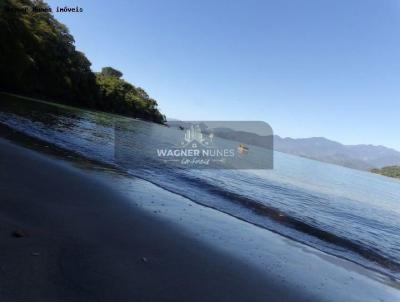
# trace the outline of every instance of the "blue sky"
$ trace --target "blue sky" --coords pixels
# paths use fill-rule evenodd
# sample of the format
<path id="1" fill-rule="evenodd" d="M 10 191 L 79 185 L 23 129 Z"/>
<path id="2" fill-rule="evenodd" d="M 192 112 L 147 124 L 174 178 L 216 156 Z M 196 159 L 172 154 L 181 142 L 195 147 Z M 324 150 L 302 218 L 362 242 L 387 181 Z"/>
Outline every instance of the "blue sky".
<path id="1" fill-rule="evenodd" d="M 399 128 L 400 100 L 400 0 L 285 0 L 235 1 L 215 0 L 192 1 L 158 0 L 133 1 L 125 0 L 103 1 L 84 0 L 74 1 L 49 0 L 50 6 L 78 5 L 84 9 L 84 13 L 55 13 L 56 17 L 69 27 L 76 40 L 76 47 L 87 55 L 96 71 L 105 66 L 112 66 L 122 71 L 125 79 L 143 88 L 159 102 L 159 107 L 167 116 L 187 120 L 260 120 L 268 122 L 278 135 L 294 137 L 322 136 L 348 144 L 368 143 L 385 145 L 400 150 Z"/>

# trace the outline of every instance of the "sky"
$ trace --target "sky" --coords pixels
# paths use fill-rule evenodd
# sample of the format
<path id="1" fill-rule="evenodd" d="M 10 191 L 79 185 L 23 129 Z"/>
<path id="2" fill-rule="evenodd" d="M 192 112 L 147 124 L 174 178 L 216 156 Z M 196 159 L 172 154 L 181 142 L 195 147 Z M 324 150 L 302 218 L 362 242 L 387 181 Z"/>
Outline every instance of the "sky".
<path id="1" fill-rule="evenodd" d="M 57 6 L 83 7 L 83 13 L 54 13 L 57 19 L 66 24 L 75 38 L 77 49 L 83 51 L 92 63 L 92 70 L 98 71 L 105 66 L 111 66 L 123 72 L 125 80 L 143 88 L 158 101 L 160 110 L 168 117 L 184 120 L 260 120 L 269 123 L 276 134 L 286 137 L 325 137 L 346 144 L 368 144 L 383 145 L 400 150 L 399 125 L 400 103 L 400 0 L 274 0 L 247 1 L 205 0 L 200 1 L 154 0 L 135 1 L 129 0 L 48 0 L 54 11 Z"/>

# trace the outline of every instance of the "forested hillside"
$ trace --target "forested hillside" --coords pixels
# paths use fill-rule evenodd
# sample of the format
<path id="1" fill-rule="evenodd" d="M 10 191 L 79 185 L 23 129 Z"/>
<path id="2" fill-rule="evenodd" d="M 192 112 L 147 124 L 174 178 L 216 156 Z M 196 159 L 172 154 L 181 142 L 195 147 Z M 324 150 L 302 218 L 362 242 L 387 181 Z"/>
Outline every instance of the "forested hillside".
<path id="1" fill-rule="evenodd" d="M 38 97 L 50 100 L 142 118 L 156 122 L 162 123 L 165 119 L 157 108 L 157 102 L 149 97 L 145 91 L 121 79 L 122 73 L 110 67 L 104 68 L 101 73 L 95 74 L 91 69 L 91 64 L 84 54 L 75 48 L 74 39 L 65 25 L 57 21 L 49 11 L 49 6 L 42 1 L 18 0 L 0 0 L 0 90 Z M 40 12 L 36 11 L 40 8 Z"/>
<path id="2" fill-rule="evenodd" d="M 399 178 L 400 180 L 400 166 L 389 166 L 381 169 L 372 169 L 371 172 L 394 178 Z"/>

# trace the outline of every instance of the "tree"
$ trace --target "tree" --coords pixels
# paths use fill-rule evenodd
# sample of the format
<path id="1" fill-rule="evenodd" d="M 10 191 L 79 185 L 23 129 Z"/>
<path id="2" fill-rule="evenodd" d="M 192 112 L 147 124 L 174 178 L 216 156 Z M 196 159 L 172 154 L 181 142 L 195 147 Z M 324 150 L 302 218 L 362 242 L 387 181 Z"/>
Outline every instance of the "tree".
<path id="1" fill-rule="evenodd" d="M 49 6 L 41 0 L 0 0 L 0 89 L 9 91 L 97 109 L 142 118 L 161 123 L 166 119 L 158 110 L 156 104 L 143 89 L 138 88 L 122 79 L 123 73 L 111 67 L 104 67 L 99 75 L 91 71 L 91 63 L 83 53 L 76 50 L 74 38 L 65 25 L 57 21 L 49 11 Z M 48 11 L 34 12 L 28 9 L 34 6 Z"/>
<path id="2" fill-rule="evenodd" d="M 149 96 L 142 88 L 138 88 L 122 79 L 104 71 L 104 67 L 101 72 L 96 75 L 97 84 L 100 90 L 100 100 L 99 98 L 98 108 L 120 114 L 125 114 L 153 121 L 159 123 L 165 122 L 165 117 L 157 110 L 157 102 L 149 97 Z M 107 67 L 107 70 L 116 70 L 110 67 Z"/>
<path id="3" fill-rule="evenodd" d="M 113 77 L 120 78 L 123 76 L 123 73 L 111 67 L 103 67 L 101 73 L 102 75 L 107 76 Z"/>

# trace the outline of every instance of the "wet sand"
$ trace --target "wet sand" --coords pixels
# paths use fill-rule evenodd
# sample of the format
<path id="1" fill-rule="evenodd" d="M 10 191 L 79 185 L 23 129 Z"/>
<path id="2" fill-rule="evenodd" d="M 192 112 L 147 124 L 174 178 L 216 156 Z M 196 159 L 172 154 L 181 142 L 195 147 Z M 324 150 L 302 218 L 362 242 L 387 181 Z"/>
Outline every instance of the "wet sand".
<path id="1" fill-rule="evenodd" d="M 0 301 L 53 301 L 251 301 L 307 301 L 300 292 L 287 292 L 254 268 L 193 239 L 175 227 L 145 212 L 130 206 L 128 200 L 100 182 L 65 164 L 1 140 L 0 147 Z"/>
<path id="2" fill-rule="evenodd" d="M 358 266 L 314 250 L 216 211 L 193 204 L 161 189 L 157 189 L 142 180 L 129 185 L 129 194 L 123 194 L 120 184 L 113 183 L 113 178 L 101 178 L 80 170 L 67 163 L 21 147 L 0 138 L 0 301 L 174 301 L 389 301 L 400 297 L 399 289 L 371 277 L 373 274 Z M 324 281 L 324 288 L 317 288 Z"/>

